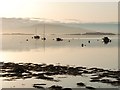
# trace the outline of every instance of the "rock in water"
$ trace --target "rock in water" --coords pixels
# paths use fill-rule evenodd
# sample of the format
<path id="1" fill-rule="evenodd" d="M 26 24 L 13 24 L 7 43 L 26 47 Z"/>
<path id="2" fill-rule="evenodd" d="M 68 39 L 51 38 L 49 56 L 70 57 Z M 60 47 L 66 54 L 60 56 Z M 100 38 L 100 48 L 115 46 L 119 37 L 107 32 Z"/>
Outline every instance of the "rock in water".
<path id="1" fill-rule="evenodd" d="M 28 41 L 28 39 L 25 40 Z"/>
<path id="2" fill-rule="evenodd" d="M 81 44 L 82 48 L 84 45 L 85 44 Z"/>
<path id="3" fill-rule="evenodd" d="M 105 38 L 102 38 L 104 43 L 107 44 L 112 41 L 107 37 L 103 37 Z"/>
<path id="4" fill-rule="evenodd" d="M 90 41 L 87 42 L 90 43 Z"/>

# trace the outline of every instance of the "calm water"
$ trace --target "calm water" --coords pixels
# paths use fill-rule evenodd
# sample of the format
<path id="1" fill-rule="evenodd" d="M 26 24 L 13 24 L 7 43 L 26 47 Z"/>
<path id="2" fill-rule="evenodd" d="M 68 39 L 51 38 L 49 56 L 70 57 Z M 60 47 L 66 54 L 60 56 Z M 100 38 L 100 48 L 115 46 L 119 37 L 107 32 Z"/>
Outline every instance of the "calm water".
<path id="1" fill-rule="evenodd" d="M 112 41 L 111 43 L 105 44 L 102 42 L 102 38 L 105 36 L 72 36 L 68 35 L 60 36 L 54 36 L 56 35 L 48 36 L 47 34 L 47 40 L 45 41 L 40 40 L 42 39 L 37 40 L 30 38 L 33 36 L 27 35 L 4 35 L 2 38 L 2 56 L 1 60 L 7 62 L 23 62 L 42 63 L 51 63 L 53 64 L 60 63 L 64 65 L 68 64 L 69 65 L 77 65 L 91 67 L 99 67 L 111 69 L 116 69 L 119 67 L 117 66 L 118 60 L 118 41 L 116 36 L 109 36 Z M 64 38 L 64 40 L 60 42 L 58 42 L 52 39 L 57 38 L 55 37 L 59 37 Z M 85 47 L 81 47 L 81 45 L 82 43 L 86 45 Z M 88 43 L 89 39 L 92 42 Z M 28 39 L 28 41 L 25 40 Z M 70 43 L 69 41 L 70 39 Z"/>
<path id="2" fill-rule="evenodd" d="M 32 35 L 3 35 L 2 40 L 2 50 L 0 50 L 1 55 L 0 60 L 4 61 L 5 62 L 23 62 L 42 63 L 53 64 L 57 64 L 59 63 L 63 65 L 80 66 L 85 66 L 89 68 L 92 67 L 98 67 L 107 69 L 111 69 L 113 70 L 118 69 L 118 43 L 117 36 L 108 36 L 112 41 L 111 43 L 105 44 L 102 42 L 102 38 L 105 36 L 88 36 L 68 35 L 46 35 L 47 39 L 46 41 L 42 41 L 41 39 L 38 40 L 32 39 Z M 61 81 L 63 82 L 55 82 L 56 84 L 61 85 L 67 87 L 77 87 L 75 83 L 80 81 L 84 81 L 87 84 L 92 85 L 98 87 L 113 87 L 110 85 L 99 83 L 92 83 L 88 82 L 88 80 L 89 76 L 82 77 L 76 76 L 78 77 L 70 76 L 65 76 L 68 78 L 62 78 Z M 5 84 L 10 82 L 4 81 L 3 83 L 3 87 L 11 87 L 15 84 L 15 87 L 32 87 L 32 84 L 37 83 L 40 81 L 41 83 L 43 82 L 47 83 L 48 86 L 55 83 L 50 81 L 38 80 L 32 79 L 32 83 L 31 81 L 30 83 L 31 79 L 27 79 L 29 80 L 19 80 L 15 82 L 16 81 L 10 81 L 12 82 L 8 86 Z M 53 39 L 57 38 L 55 37 L 60 37 L 64 39 L 63 41 L 59 42 Z M 82 42 L 85 46 L 83 47 L 81 46 Z M 54 76 L 57 78 L 60 76 Z M 26 86 L 23 85 L 25 82 Z M 87 42 L 90 40 L 90 43 Z M 17 82 L 19 82 L 20 83 L 15 83 Z M 25 40 L 28 39 L 28 41 Z M 73 82 L 70 81 L 72 80 Z M 72 83 L 67 83 L 70 82 Z"/>

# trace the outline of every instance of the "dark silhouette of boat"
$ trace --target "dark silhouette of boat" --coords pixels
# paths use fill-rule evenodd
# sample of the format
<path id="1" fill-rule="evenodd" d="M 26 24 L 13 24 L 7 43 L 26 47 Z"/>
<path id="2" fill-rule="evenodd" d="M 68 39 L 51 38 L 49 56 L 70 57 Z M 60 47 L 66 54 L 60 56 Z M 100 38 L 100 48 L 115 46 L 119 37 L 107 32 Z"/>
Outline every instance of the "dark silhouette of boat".
<path id="1" fill-rule="evenodd" d="M 56 41 L 63 41 L 63 39 L 61 38 L 56 38 Z"/>
<path id="2" fill-rule="evenodd" d="M 105 44 L 107 44 L 112 41 L 107 37 L 106 37 L 102 38 L 102 39 L 104 43 Z"/>
<path id="3" fill-rule="evenodd" d="M 45 36 L 44 38 L 43 36 L 42 40 L 46 40 Z"/>
<path id="4" fill-rule="evenodd" d="M 35 35 L 34 38 L 35 39 L 40 39 L 40 36 L 39 35 Z"/>
<path id="5" fill-rule="evenodd" d="M 40 39 L 40 36 L 38 35 L 37 34 L 37 27 L 35 31 L 36 33 L 36 35 L 33 36 L 34 39 Z"/>
<path id="6" fill-rule="evenodd" d="M 44 36 L 40 39 L 45 41 L 47 38 L 45 37 L 45 22 L 44 24 L 44 28 L 43 31 L 44 29 L 43 33 L 44 32 L 43 34 Z"/>
<path id="7" fill-rule="evenodd" d="M 37 27 L 35 31 L 36 35 L 35 34 L 32 38 L 36 39 L 40 39 L 40 36 L 41 35 L 37 35 Z M 44 25 L 44 32 L 43 30 L 44 34 L 44 35 L 41 39 L 42 40 L 46 40 L 45 35 L 45 23 Z"/>

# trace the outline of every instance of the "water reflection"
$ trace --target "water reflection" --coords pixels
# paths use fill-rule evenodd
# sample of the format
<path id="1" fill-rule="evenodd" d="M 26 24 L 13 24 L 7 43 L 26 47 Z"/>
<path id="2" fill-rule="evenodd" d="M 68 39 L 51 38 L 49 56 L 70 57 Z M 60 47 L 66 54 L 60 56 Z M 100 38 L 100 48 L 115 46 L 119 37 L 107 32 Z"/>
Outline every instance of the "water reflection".
<path id="1" fill-rule="evenodd" d="M 93 36 L 89 37 L 83 36 L 66 36 L 68 35 L 64 36 L 66 35 L 62 36 L 58 36 L 63 38 L 63 40 L 59 42 L 60 41 L 56 41 L 56 38 L 59 37 L 54 35 L 48 36 L 46 36 L 47 40 L 37 39 L 33 39 L 31 35 L 3 35 L 2 40 L 2 50 L 5 51 L 29 51 L 33 49 L 37 49 L 35 50 L 39 49 L 50 48 L 48 47 L 53 48 L 59 48 L 66 47 L 73 48 L 80 47 L 78 48 L 84 47 L 88 47 L 92 48 L 97 47 L 117 47 L 118 43 L 117 45 L 118 40 L 117 42 L 117 37 L 111 37 L 109 38 L 113 41 L 111 43 L 107 42 L 107 44 L 105 40 L 103 43 L 102 38 L 104 36 L 95 36 L 97 37 Z M 104 43 L 106 44 L 108 45 L 104 45 Z"/>
<path id="2" fill-rule="evenodd" d="M 3 41 L 2 46 L 3 44 L 2 51 L 2 57 L 0 57 L 1 60 L 8 62 L 22 62 L 41 63 L 45 63 L 49 64 L 53 63 L 53 64 L 57 63 L 61 63 L 63 65 L 78 65 L 90 67 L 92 66 L 105 68 L 116 69 L 118 68 L 118 49 L 117 45 L 118 41 L 116 37 L 110 36 L 109 37 L 112 41 L 111 43 L 105 44 L 103 43 L 102 38 L 105 36 L 68 36 L 58 36 L 53 35 L 49 36 L 46 36 L 47 40 L 41 40 L 41 38 L 37 40 L 34 39 L 33 40 L 31 35 L 13 35 L 15 36 L 9 35 L 4 35 L 2 39 Z M 58 37 L 63 39 L 63 41 L 56 41 L 56 38 Z M 83 47 L 80 45 L 84 44 L 84 46 Z M 28 39 L 28 41 L 25 40 Z"/>

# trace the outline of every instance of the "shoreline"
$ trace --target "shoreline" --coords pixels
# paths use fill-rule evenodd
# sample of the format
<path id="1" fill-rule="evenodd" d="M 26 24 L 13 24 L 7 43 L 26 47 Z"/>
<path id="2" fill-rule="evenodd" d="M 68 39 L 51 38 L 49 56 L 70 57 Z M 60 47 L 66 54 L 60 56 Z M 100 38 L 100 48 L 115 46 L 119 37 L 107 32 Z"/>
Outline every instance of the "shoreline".
<path id="1" fill-rule="evenodd" d="M 112 85 L 113 87 L 118 86 L 120 86 L 120 71 L 118 70 L 108 70 L 100 68 L 95 68 L 79 67 L 65 66 L 49 64 L 50 65 L 45 64 L 41 64 L 25 63 L 14 63 L 10 62 L 8 63 L 0 63 L 1 68 L 1 72 L 2 72 L 1 76 L 5 78 L 7 77 L 7 79 L 3 79 L 3 81 L 14 81 L 19 79 L 23 79 L 24 80 L 30 78 L 40 79 L 54 82 L 59 82 L 59 80 L 54 79 L 54 74 L 55 75 L 65 75 L 78 76 L 89 75 L 91 76 L 89 80 L 89 82 L 94 82 Z M 95 89 L 94 87 L 86 85 L 82 82 L 79 82 L 75 84 L 81 88 L 84 87 L 84 88 L 88 88 Z M 44 85 L 42 84 L 34 84 L 33 87 L 36 88 L 45 88 L 40 85 Z M 56 86 L 50 86 L 55 88 L 59 86 L 54 85 Z M 111 78 L 113 79 L 115 80 L 111 80 Z M 104 78 L 107 77 L 107 79 Z M 53 77 L 51 77 L 52 75 Z"/>

